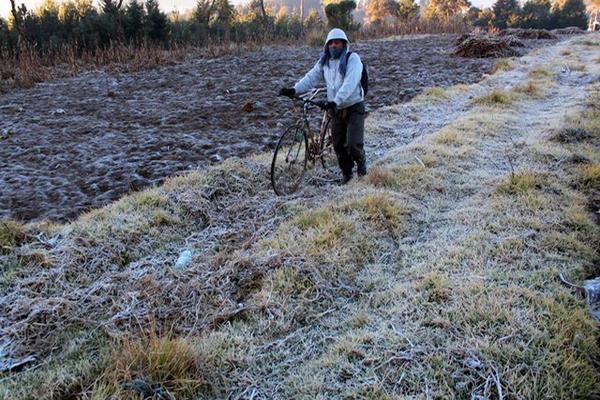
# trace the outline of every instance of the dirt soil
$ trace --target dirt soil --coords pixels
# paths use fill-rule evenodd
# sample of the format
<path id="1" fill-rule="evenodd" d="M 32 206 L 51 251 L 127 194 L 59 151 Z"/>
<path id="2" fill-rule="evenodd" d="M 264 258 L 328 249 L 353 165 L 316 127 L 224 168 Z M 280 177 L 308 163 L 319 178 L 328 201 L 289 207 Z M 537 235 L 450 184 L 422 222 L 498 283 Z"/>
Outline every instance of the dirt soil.
<path id="1" fill-rule="evenodd" d="M 63 80 L 40 84 L 30 89 L 19 90 L 0 96 L 0 218 L 68 220 L 91 208 L 102 206 L 131 191 L 160 183 L 165 178 L 187 170 L 203 167 L 230 157 L 265 151 L 272 147 L 283 126 L 291 117 L 289 100 L 275 96 L 281 86 L 294 84 L 316 61 L 320 50 L 315 47 L 271 47 L 255 52 L 213 59 L 194 59 L 172 66 L 138 73 L 114 74 L 98 71 Z M 388 105 L 409 100 L 426 87 L 476 82 L 489 72 L 495 60 L 459 58 L 451 55 L 456 37 L 449 35 L 360 43 L 352 47 L 369 66 L 370 80 L 368 107 L 373 110 Z M 555 41 L 528 41 L 528 48 L 549 44 Z"/>

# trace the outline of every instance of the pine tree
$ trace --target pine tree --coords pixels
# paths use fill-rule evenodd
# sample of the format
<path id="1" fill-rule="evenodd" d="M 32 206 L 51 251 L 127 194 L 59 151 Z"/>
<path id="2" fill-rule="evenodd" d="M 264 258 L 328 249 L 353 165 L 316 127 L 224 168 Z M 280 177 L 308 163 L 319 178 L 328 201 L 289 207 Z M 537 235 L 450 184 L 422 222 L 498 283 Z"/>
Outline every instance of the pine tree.
<path id="1" fill-rule="evenodd" d="M 517 0 L 497 0 L 493 7 L 494 14 L 494 18 L 492 22 L 493 26 L 500 29 L 506 29 L 509 25 L 509 21 L 514 21 L 515 17 L 519 15 L 520 10 L 518 5 Z"/>
<path id="2" fill-rule="evenodd" d="M 552 9 L 552 16 L 553 28 L 560 28 L 574 26 L 586 29 L 588 22 L 588 17 L 586 11 L 586 6 L 582 0 L 558 0 L 554 2 Z"/>
<path id="3" fill-rule="evenodd" d="M 521 14 L 521 20 L 520 27 L 526 28 L 547 29 L 551 27 L 551 13 L 550 15 L 551 4 L 550 0 L 528 0 L 524 5 Z"/>
<path id="4" fill-rule="evenodd" d="M 125 21 L 125 36 L 128 41 L 137 44 L 141 42 L 144 35 L 144 20 L 147 18 L 143 4 L 135 0 L 131 0 L 125 10 L 124 23 Z"/>
<path id="5" fill-rule="evenodd" d="M 215 12 L 211 20 L 210 24 L 211 28 L 215 31 L 218 37 L 224 37 L 228 36 L 234 16 L 234 9 L 228 0 L 216 0 L 214 6 Z"/>
<path id="6" fill-rule="evenodd" d="M 425 19 L 444 21 L 448 21 L 455 17 L 458 14 L 468 9 L 471 3 L 467 0 L 430 0 L 424 12 Z"/>
<path id="7" fill-rule="evenodd" d="M 337 3 L 330 3 L 325 8 L 325 12 L 328 22 L 329 28 L 340 28 L 346 31 L 356 31 L 360 27 L 359 23 L 354 22 L 352 13 L 356 7 L 356 3 L 352 0 L 343 0 Z"/>
<path id="8" fill-rule="evenodd" d="M 146 10 L 146 17 L 144 23 L 144 29 L 146 36 L 150 41 L 157 42 L 163 42 L 167 39 L 169 31 L 168 20 L 166 14 L 160 11 L 157 0 L 146 0 L 145 6 Z"/>

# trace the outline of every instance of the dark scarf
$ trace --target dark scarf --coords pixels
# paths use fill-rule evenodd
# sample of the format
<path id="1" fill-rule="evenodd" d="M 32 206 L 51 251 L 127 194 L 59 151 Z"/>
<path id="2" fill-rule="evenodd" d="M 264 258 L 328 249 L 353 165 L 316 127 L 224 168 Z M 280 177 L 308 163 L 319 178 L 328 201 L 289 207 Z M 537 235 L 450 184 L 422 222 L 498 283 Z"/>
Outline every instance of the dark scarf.
<path id="1" fill-rule="evenodd" d="M 340 72 L 344 77 L 347 69 L 347 57 L 348 49 L 345 45 L 344 48 L 339 58 L 340 59 L 339 68 Z M 328 47 L 326 44 L 323 53 L 320 59 L 320 64 L 322 68 L 325 65 L 329 65 L 329 61 L 331 57 L 329 51 Z"/>

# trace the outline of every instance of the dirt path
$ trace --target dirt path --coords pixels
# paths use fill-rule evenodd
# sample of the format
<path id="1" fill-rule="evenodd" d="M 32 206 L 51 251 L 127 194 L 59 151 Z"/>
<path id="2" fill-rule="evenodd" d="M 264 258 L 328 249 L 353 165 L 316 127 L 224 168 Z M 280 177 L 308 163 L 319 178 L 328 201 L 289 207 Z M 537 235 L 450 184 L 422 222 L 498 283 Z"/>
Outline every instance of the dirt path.
<path id="1" fill-rule="evenodd" d="M 0 216 L 25 220 L 40 219 L 64 220 L 74 218 L 83 211 L 106 204 L 133 190 L 159 183 L 165 178 L 183 171 L 202 167 L 229 157 L 261 152 L 270 147 L 290 116 L 286 100 L 275 97 L 278 87 L 293 83 L 313 64 L 319 49 L 305 47 L 296 49 L 270 48 L 238 56 L 229 56 L 212 60 L 193 60 L 157 70 L 131 74 L 88 73 L 78 77 L 38 85 L 32 89 L 15 91 L 0 97 L 0 131 L 9 138 L 0 141 Z M 425 87 L 477 82 L 489 70 L 494 60 L 463 59 L 451 56 L 453 36 L 431 36 L 396 41 L 376 41 L 353 46 L 369 65 L 372 89 L 368 103 L 371 109 L 411 99 Z M 252 102 L 252 112 L 244 113 L 241 107 Z M 539 47 L 546 42 L 530 43 Z"/>

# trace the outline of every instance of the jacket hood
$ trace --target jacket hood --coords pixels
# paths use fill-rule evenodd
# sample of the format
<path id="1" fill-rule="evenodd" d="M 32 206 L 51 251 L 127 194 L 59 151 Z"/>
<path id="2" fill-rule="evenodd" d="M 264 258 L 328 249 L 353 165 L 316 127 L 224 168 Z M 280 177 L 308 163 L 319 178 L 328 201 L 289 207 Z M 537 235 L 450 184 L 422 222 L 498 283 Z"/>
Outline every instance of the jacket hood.
<path id="1" fill-rule="evenodd" d="M 349 43 L 350 43 L 345 33 L 342 29 L 337 28 L 333 28 L 328 34 L 325 42 L 325 46 L 331 40 L 337 39 L 344 40 L 346 43 L 346 47 L 348 47 Z"/>

